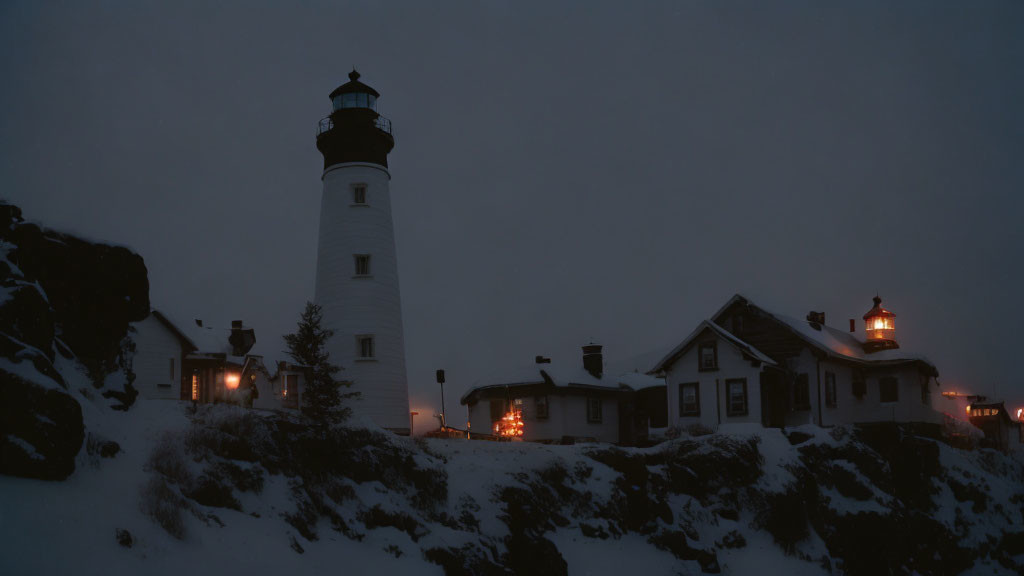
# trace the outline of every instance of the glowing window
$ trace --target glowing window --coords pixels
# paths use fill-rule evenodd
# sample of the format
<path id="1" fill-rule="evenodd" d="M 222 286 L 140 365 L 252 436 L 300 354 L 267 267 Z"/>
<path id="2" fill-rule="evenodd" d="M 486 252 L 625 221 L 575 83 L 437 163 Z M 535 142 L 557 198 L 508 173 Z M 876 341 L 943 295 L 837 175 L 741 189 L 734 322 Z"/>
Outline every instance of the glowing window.
<path id="1" fill-rule="evenodd" d="M 198 400 L 198 375 L 193 373 L 192 380 L 192 392 L 191 397 L 193 401 Z"/>

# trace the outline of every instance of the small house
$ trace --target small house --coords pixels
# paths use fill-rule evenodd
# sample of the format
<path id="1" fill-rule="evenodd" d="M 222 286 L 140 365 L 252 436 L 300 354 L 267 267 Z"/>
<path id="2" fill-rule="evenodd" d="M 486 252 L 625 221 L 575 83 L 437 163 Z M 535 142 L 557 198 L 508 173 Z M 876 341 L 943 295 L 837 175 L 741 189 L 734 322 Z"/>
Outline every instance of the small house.
<path id="1" fill-rule="evenodd" d="M 664 381 L 636 372 L 615 376 L 604 374 L 602 347 L 594 343 L 583 347 L 582 364 L 559 364 L 539 355 L 533 363 L 488 379 L 471 389 L 462 396 L 460 403 L 466 406 L 470 434 L 502 436 L 530 441 L 560 443 L 591 441 L 628 444 L 641 441 L 651 427 L 662 428 L 667 425 Z"/>
<path id="2" fill-rule="evenodd" d="M 984 433 L 983 446 L 1004 450 L 1016 449 L 1021 443 L 1021 423 L 1012 418 L 1003 402 L 977 402 L 967 407 L 966 411 L 969 415 L 969 421 Z"/>

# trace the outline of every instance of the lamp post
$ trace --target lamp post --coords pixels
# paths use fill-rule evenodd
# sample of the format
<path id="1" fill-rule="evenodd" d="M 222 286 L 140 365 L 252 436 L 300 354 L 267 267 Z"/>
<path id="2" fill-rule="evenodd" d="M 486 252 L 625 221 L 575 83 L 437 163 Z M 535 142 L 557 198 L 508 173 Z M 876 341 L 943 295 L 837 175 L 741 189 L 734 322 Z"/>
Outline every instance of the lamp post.
<path id="1" fill-rule="evenodd" d="M 445 373 L 443 369 L 436 370 L 436 379 L 440 386 L 441 392 L 441 401 L 442 405 L 441 416 L 441 420 L 442 428 L 446 428 L 445 406 L 444 397 L 444 392 L 443 385 L 445 382 Z"/>

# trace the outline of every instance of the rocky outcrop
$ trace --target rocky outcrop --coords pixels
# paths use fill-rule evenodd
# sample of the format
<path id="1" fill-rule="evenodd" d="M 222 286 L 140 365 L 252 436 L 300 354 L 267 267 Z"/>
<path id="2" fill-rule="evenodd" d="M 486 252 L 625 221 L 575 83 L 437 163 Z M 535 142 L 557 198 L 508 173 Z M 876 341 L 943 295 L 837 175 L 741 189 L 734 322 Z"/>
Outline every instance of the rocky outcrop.
<path id="1" fill-rule="evenodd" d="M 141 257 L 126 248 L 93 243 L 24 222 L 19 207 L 0 203 L 0 473 L 35 478 L 60 480 L 71 474 L 85 435 L 81 409 L 68 378 L 82 380 L 76 375 L 62 374 L 58 366 L 80 364 L 101 396 L 115 401 L 112 407 L 126 409 L 134 400 L 135 395 L 125 346 L 129 323 L 144 318 L 149 311 L 147 271 Z M 126 370 L 124 377 L 115 378 L 117 389 L 103 388 L 108 375 L 117 370 Z M 117 453 L 108 447 L 106 453 Z"/>

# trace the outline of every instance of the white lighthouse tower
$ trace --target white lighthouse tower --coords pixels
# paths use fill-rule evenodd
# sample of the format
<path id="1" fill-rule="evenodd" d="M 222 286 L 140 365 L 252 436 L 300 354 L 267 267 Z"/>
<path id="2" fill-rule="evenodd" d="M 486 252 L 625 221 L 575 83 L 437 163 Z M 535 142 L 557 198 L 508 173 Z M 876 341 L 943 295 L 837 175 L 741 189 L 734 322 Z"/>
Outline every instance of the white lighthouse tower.
<path id="1" fill-rule="evenodd" d="M 314 301 L 321 306 L 325 327 L 334 330 L 334 336 L 326 343 L 332 362 L 344 368 L 340 376 L 353 382 L 351 390 L 360 394 L 351 404 L 355 416 L 366 415 L 382 427 L 400 434 L 409 434 L 409 406 L 399 284 L 392 219 L 387 156 L 394 146 L 390 121 L 376 112 L 377 91 L 359 81 L 360 74 L 354 70 L 349 75 L 350 81 L 331 92 L 332 113 L 320 122 L 316 143 L 324 158 L 323 186 Z"/>

